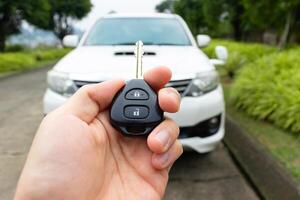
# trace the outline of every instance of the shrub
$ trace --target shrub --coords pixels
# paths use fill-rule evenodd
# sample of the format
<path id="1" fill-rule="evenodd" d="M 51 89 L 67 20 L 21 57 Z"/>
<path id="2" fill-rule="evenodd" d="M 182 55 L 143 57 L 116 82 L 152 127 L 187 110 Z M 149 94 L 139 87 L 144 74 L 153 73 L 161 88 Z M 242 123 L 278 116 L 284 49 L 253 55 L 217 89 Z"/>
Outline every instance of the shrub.
<path id="1" fill-rule="evenodd" d="M 296 132 L 300 132 L 300 52 L 300 48 L 292 49 L 281 53 L 277 52 L 273 54 L 261 58 L 252 63 L 249 63 L 241 69 L 237 76 L 236 80 L 233 85 L 231 93 L 231 102 L 235 104 L 236 107 L 243 110 L 250 115 L 260 119 L 269 121 L 282 128 Z"/>
<path id="2" fill-rule="evenodd" d="M 70 51 L 70 49 L 37 49 L 33 50 L 20 52 L 14 52 L 0 53 L 0 73 L 12 71 L 16 71 L 29 69 L 37 66 L 42 65 L 43 62 L 52 61 L 56 60 L 62 57 Z"/>
<path id="3" fill-rule="evenodd" d="M 33 65 L 37 62 L 36 61 L 33 56 L 28 56 L 27 54 L 23 53 L 4 53 L 0 54 L 0 72 L 14 71 L 23 69 Z"/>
<path id="4" fill-rule="evenodd" d="M 248 63 L 252 62 L 261 57 L 275 52 L 276 48 L 266 45 L 261 44 L 236 42 L 228 40 L 213 40 L 211 44 L 203 50 L 210 58 L 216 57 L 214 48 L 218 45 L 222 45 L 228 48 L 229 56 L 227 62 L 225 66 L 221 66 L 226 70 L 226 75 L 227 75 L 231 78 L 233 78 L 238 70 L 243 66 L 247 64 Z"/>
<path id="5" fill-rule="evenodd" d="M 49 49 L 45 50 L 37 50 L 32 52 L 32 53 L 38 61 L 53 60 L 58 59 L 62 57 L 70 51 L 69 49 Z"/>
<path id="6" fill-rule="evenodd" d="M 5 51 L 8 52 L 18 52 L 22 51 L 26 49 L 27 48 L 21 45 L 15 44 L 17 45 L 8 45 L 5 47 Z"/>

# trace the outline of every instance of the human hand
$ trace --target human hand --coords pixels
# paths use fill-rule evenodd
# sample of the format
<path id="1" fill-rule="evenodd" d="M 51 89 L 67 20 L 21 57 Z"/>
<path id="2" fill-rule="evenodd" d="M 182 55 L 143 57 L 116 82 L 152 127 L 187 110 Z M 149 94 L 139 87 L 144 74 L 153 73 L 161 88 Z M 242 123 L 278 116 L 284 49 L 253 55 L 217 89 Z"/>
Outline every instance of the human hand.
<path id="1" fill-rule="evenodd" d="M 93 85 L 84 86 L 77 92 L 62 106 L 45 117 L 40 126 L 35 137 L 17 187 L 15 199 L 66 199 L 81 199 L 85 200 L 98 199 L 154 200 L 162 198 L 167 185 L 169 169 L 177 158 L 182 154 L 182 146 L 177 140 L 179 129 L 175 122 L 170 119 L 166 119 L 153 130 L 147 139 L 138 137 L 125 137 L 112 127 L 109 121 L 108 108 L 114 96 L 125 84 L 123 80 L 113 80 Z M 164 67 L 158 67 L 151 70 L 144 75 L 144 79 L 158 92 L 159 106 L 166 112 L 177 112 L 180 104 L 180 97 L 176 90 L 162 87 L 171 79 L 171 71 Z"/>

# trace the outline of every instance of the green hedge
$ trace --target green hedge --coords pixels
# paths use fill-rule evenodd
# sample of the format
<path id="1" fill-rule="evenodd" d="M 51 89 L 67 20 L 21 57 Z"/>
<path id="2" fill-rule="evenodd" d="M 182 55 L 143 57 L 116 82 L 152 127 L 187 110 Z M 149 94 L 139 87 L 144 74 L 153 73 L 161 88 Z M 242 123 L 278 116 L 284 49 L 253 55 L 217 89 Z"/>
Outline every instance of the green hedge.
<path id="1" fill-rule="evenodd" d="M 254 62 L 251 62 L 245 66 L 240 70 L 232 88 L 231 95 L 231 100 L 235 106 L 243 110 L 250 115 L 260 119 L 269 121 L 282 128 L 296 132 L 300 132 L 300 52 L 300 48 L 285 51 L 280 53 L 278 52 L 272 54 L 258 59 Z"/>
<path id="2" fill-rule="evenodd" d="M 243 66 L 249 63 L 254 61 L 259 58 L 263 56 L 268 55 L 275 52 L 276 48 L 267 45 L 252 43 L 248 43 L 236 42 L 228 40 L 222 40 L 214 39 L 216 40 L 212 40 L 211 44 L 207 47 L 203 49 L 204 52 L 211 58 L 212 58 L 216 57 L 215 52 L 215 47 L 218 45 L 222 45 L 226 47 L 227 47 L 229 53 L 229 57 L 227 62 L 225 66 L 221 67 L 225 69 L 227 75 L 232 78 L 233 78 L 238 70 Z"/>
<path id="3" fill-rule="evenodd" d="M 35 50 L 26 51 L 20 52 L 14 52 L 0 53 L 0 73 L 30 69 L 38 66 L 38 65 L 48 61 L 50 61 L 58 59 L 62 57 L 70 51 L 70 49 L 37 49 Z"/>
<path id="4" fill-rule="evenodd" d="M 67 53 L 69 52 L 69 49 L 51 49 L 47 50 L 38 50 L 34 52 L 33 53 L 34 57 L 35 55 L 36 60 L 42 61 L 45 60 L 54 60 L 62 57 Z"/>
<path id="5" fill-rule="evenodd" d="M 25 53 L 3 53 L 1 54 L 0 55 L 0 72 L 4 72 L 20 70 L 21 69 L 34 65 L 36 61 L 35 59 L 36 58 Z"/>

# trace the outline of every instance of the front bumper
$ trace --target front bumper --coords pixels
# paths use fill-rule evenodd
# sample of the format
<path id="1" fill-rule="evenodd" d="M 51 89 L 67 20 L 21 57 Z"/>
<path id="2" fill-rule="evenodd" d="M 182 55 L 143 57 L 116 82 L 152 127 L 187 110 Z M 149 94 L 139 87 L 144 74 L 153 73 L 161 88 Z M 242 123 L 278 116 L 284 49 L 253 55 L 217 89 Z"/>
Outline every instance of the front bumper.
<path id="1" fill-rule="evenodd" d="M 212 118 L 216 116 L 220 116 L 220 124 L 218 129 L 213 135 L 204 137 L 201 136 L 201 133 L 189 134 L 189 137 L 185 138 L 180 138 L 180 140 L 185 147 L 188 147 L 201 153 L 212 151 L 216 146 L 220 142 L 224 136 L 224 121 L 225 115 L 223 94 L 222 87 L 218 85 L 218 88 L 213 91 L 199 97 L 186 97 L 182 98 L 181 105 L 179 112 L 175 113 L 166 113 L 165 115 L 171 118 L 177 122 L 181 128 L 182 131 L 192 127 L 196 127 L 199 123 Z M 68 98 L 58 94 L 49 89 L 48 88 L 44 96 L 44 109 L 43 107 L 44 114 L 48 114 L 50 112 L 63 104 Z M 195 128 L 194 132 L 195 131 L 199 131 L 199 129 Z"/>
<path id="2" fill-rule="evenodd" d="M 180 140 L 184 147 L 189 148 L 187 149 L 192 149 L 200 153 L 204 153 L 209 152 L 215 149 L 218 144 L 220 143 L 224 136 L 224 121 L 225 115 L 221 113 L 218 117 L 213 117 L 200 123 L 193 127 L 188 127 L 180 128 Z M 220 118 L 219 124 L 216 126 L 219 127 L 209 134 L 208 135 L 208 130 L 212 130 L 214 129 L 210 129 L 205 125 L 203 129 L 203 124 L 206 124 L 212 119 L 217 119 L 215 118 Z"/>

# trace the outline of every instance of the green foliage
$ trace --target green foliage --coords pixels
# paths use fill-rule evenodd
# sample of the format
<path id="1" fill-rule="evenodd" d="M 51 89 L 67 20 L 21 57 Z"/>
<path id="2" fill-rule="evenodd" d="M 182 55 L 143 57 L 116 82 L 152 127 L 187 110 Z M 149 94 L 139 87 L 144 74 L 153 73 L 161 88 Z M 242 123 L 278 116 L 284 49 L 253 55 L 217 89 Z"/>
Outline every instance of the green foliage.
<path id="1" fill-rule="evenodd" d="M 171 11 L 173 11 L 173 6 L 175 2 L 175 0 L 164 0 L 166 1 L 162 1 L 160 4 L 156 5 L 156 7 L 155 8 L 157 12 L 164 12 L 168 10 Z"/>
<path id="2" fill-rule="evenodd" d="M 21 4 L 19 10 L 21 7 L 22 11 L 22 16 L 21 17 L 30 23 L 37 26 L 37 27 L 42 28 L 44 29 L 48 27 L 48 22 L 50 15 L 50 10 L 51 6 L 48 0 L 22 0 L 20 4 Z"/>
<path id="3" fill-rule="evenodd" d="M 5 48 L 5 42 L 6 38 L 10 35 L 18 32 L 20 28 L 21 22 L 24 19 L 34 25 L 38 27 L 45 28 L 48 26 L 50 6 L 48 0 L 13 0 L 15 1 L 9 0 L 0 0 L 0 51 L 3 51 Z"/>
<path id="4" fill-rule="evenodd" d="M 37 61 L 54 60 L 63 57 L 68 51 L 69 53 L 69 49 L 49 49 L 47 50 L 38 50 L 31 52 L 31 55 L 33 55 Z"/>
<path id="5" fill-rule="evenodd" d="M 251 0 L 243 0 L 243 5 L 245 9 L 244 21 L 248 21 L 248 29 L 252 30 L 257 31 L 258 29 L 262 31 L 267 30 L 274 30 L 280 35 L 280 39 L 278 45 L 280 49 L 286 45 L 290 36 L 292 32 L 300 28 L 300 16 L 299 12 L 300 8 L 300 0 L 270 0 L 258 1 L 254 2 Z"/>
<path id="6" fill-rule="evenodd" d="M 22 51 L 26 49 L 23 45 L 17 45 L 19 44 L 15 45 L 6 45 L 5 50 L 5 52 L 17 52 Z"/>
<path id="7" fill-rule="evenodd" d="M 268 116 L 275 115 L 286 122 L 291 121 L 299 116 L 293 114 L 299 105 L 294 98 L 297 94 L 290 96 L 289 92 L 298 93 L 299 87 L 299 72 L 288 72 L 292 67 L 294 71 L 298 67 L 296 55 L 300 52 L 299 46 L 284 53 L 275 52 L 257 60 L 256 62 L 250 63 L 239 72 L 235 83 L 229 82 L 223 82 L 224 95 L 226 103 L 226 113 L 238 123 L 246 132 L 252 136 L 274 155 L 299 182 L 300 180 L 300 142 L 298 134 L 291 134 L 290 129 L 284 130 L 282 125 L 274 126 L 270 121 Z M 267 111 L 262 111 L 259 116 L 265 116 L 264 118 L 256 116 L 257 114 L 249 116 L 249 112 L 241 112 L 241 109 L 245 110 L 249 109 L 251 113 L 266 106 L 271 108 L 264 109 L 271 112 L 266 116 Z M 289 112 L 283 116 L 279 113 Z M 286 99 L 293 99 L 293 101 L 286 101 Z M 280 110 L 283 105 L 286 109 Z M 275 62 L 277 66 L 274 68 L 273 65 Z M 245 102 L 240 105 L 240 100 Z M 282 71 L 285 75 L 279 75 Z M 281 76 L 282 81 L 276 75 Z M 255 103 L 249 108 L 249 104 Z M 249 79 L 249 73 L 251 74 L 251 79 Z M 254 115 L 257 119 L 250 117 Z M 263 61 L 263 66 L 259 64 Z M 279 72 L 274 72 L 276 68 Z M 300 122 L 294 121 L 295 124 Z M 244 72 L 248 70 L 252 72 Z M 282 89 L 274 89 L 278 87 Z M 276 107 L 271 111 L 272 107 Z M 287 80 L 291 78 L 293 80 Z M 246 74 L 244 78 L 244 73 Z M 299 131 L 294 132 L 299 133 Z"/>
<path id="8" fill-rule="evenodd" d="M 17 52 L 13 53 L 12 52 L 4 53 L 0 53 L 0 73 L 8 72 L 13 71 L 17 71 L 29 69 L 36 67 L 40 64 L 49 61 L 53 61 L 59 59 L 70 51 L 70 49 L 39 49 L 35 50 L 21 52 Z"/>
<path id="9" fill-rule="evenodd" d="M 82 19 L 91 9 L 91 4 L 90 0 L 0 0 L 0 51 L 4 51 L 5 47 L 5 41 L 8 36 L 19 32 L 22 20 L 25 20 L 34 25 L 40 28 L 44 29 L 48 29 L 53 31 L 60 40 L 67 34 L 72 33 L 71 21 L 75 19 Z"/>
<path id="10" fill-rule="evenodd" d="M 91 0 L 49 0 L 49 1 L 51 5 L 51 9 L 50 11 L 51 15 L 49 23 L 49 29 L 53 30 L 53 31 L 58 38 L 62 40 L 64 36 L 71 33 L 72 32 L 71 21 L 75 19 L 81 19 L 89 13 L 91 9 L 92 5 L 90 1 Z"/>
<path id="11" fill-rule="evenodd" d="M 35 60 L 34 57 L 28 56 L 27 54 L 23 53 L 2 53 L 4 54 L 0 54 L 0 72 L 15 71 L 21 69 L 26 68 L 35 64 Z"/>
<path id="12" fill-rule="evenodd" d="M 248 114 L 259 119 L 269 121 L 284 129 L 299 133 L 300 129 L 300 64 L 300 47 L 283 52 L 277 52 L 268 56 L 263 57 L 247 64 L 239 73 L 233 86 L 231 95 L 232 101 L 239 109 L 243 110 Z"/>
<path id="13" fill-rule="evenodd" d="M 244 16 L 245 20 L 248 20 L 250 25 L 255 29 L 260 28 L 258 29 L 277 28 L 283 28 L 286 18 L 288 12 L 297 12 L 297 8 L 298 10 L 300 5 L 300 0 L 266 0 L 253 2 L 252 0 L 243 0 L 243 5 L 245 9 L 245 14 Z M 296 18 L 296 14 L 294 14 L 295 16 Z"/>
<path id="14" fill-rule="evenodd" d="M 202 6 L 202 11 L 205 22 L 207 27 L 207 31 L 206 31 L 210 36 L 215 37 L 220 37 L 228 35 L 232 31 L 231 29 L 231 25 L 229 19 L 229 17 L 224 15 L 224 17 L 222 17 L 223 12 L 228 12 L 227 5 L 226 7 L 227 0 L 202 0 L 203 8 Z"/>
<path id="15" fill-rule="evenodd" d="M 180 15 L 187 23 L 193 34 L 196 35 L 204 31 L 203 29 L 207 26 L 206 25 L 202 10 L 203 6 L 203 4 L 201 0 L 179 0 L 181 1 L 177 1 L 174 6 L 174 12 Z"/>
<path id="16" fill-rule="evenodd" d="M 222 45 L 226 47 L 228 49 L 229 55 L 227 62 L 225 66 L 221 67 L 225 69 L 227 75 L 232 78 L 233 78 L 238 70 L 243 66 L 254 61 L 259 58 L 274 52 L 277 50 L 273 47 L 265 45 L 252 43 L 248 43 L 236 42 L 228 40 L 213 40 L 211 44 L 203 50 L 210 58 L 212 58 L 216 57 L 215 54 L 215 47 L 218 45 Z"/>
<path id="17" fill-rule="evenodd" d="M 252 136 L 269 150 L 288 170 L 291 174 L 295 176 L 300 184 L 300 164 L 299 160 L 300 156 L 300 142 L 299 137 L 295 134 L 291 134 L 290 132 L 277 127 L 271 124 L 260 120 L 254 119 L 246 114 L 247 113 L 242 112 L 235 108 L 233 104 L 229 103 L 229 97 L 231 96 L 232 88 L 232 84 L 223 84 L 224 93 L 226 104 L 226 113 L 244 129 L 246 130 L 246 132 Z"/>
<path id="18" fill-rule="evenodd" d="M 188 24 L 194 35 L 202 33 L 208 34 L 215 37 L 221 37 L 231 35 L 237 40 L 241 39 L 242 30 L 241 29 L 241 17 L 243 13 L 243 9 L 241 5 L 239 0 L 213 0 L 215 1 L 207 0 L 180 0 L 175 2 L 174 8 L 174 12 L 182 16 Z"/>
<path id="19" fill-rule="evenodd" d="M 238 41 L 243 40 L 261 41 L 265 32 L 269 31 L 279 36 L 278 45 L 280 48 L 286 45 L 292 34 L 297 37 L 297 33 L 300 29 L 300 0 L 259 0 L 255 1 L 251 0 L 182 0 L 175 1 L 169 0 L 165 0 L 157 6 L 157 10 L 161 11 L 169 7 L 171 2 L 174 3 L 174 7 L 173 11 L 183 17 L 189 26 L 194 35 L 201 33 L 208 34 L 214 37 L 220 37 L 233 38 Z"/>
<path id="20" fill-rule="evenodd" d="M 57 0 L 49 0 L 49 1 L 51 5 L 51 12 L 52 12 L 61 16 L 63 16 L 63 15 L 77 19 L 80 19 L 84 17 L 91 9 L 92 4 L 91 4 L 90 0 L 63 0 L 65 1 Z"/>

